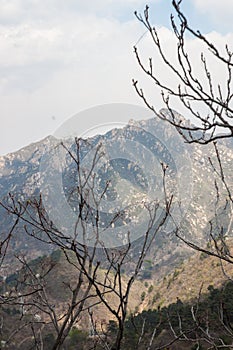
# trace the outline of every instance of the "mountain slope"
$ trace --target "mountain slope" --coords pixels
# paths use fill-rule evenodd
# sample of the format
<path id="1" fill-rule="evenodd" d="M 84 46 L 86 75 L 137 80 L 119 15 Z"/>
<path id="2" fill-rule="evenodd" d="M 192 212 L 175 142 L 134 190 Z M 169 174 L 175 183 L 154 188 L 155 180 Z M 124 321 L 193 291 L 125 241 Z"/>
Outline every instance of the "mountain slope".
<path id="1" fill-rule="evenodd" d="M 181 199 L 183 207 L 181 213 L 176 209 L 172 214 L 176 218 L 182 237 L 193 242 L 206 245 L 209 237 L 209 222 L 212 221 L 216 234 L 222 226 L 225 235 L 232 236 L 231 208 L 226 206 L 227 192 L 212 164 L 219 169 L 214 147 L 210 145 L 203 146 L 195 145 L 184 146 L 177 133 L 162 122 L 153 119 L 139 122 L 132 122 L 123 129 L 115 129 L 102 136 L 96 136 L 80 143 L 80 156 L 86 166 L 85 157 L 89 155 L 92 149 L 101 143 L 105 145 L 114 145 L 111 163 L 105 172 L 103 166 L 99 167 L 98 174 L 100 181 L 100 191 L 102 191 L 110 176 L 113 185 L 106 193 L 108 203 L 115 203 L 118 189 L 127 203 L 146 201 L 152 190 L 162 203 L 163 199 L 161 169 L 161 162 L 169 165 L 166 180 L 170 187 L 175 186 L 177 195 L 177 203 Z M 16 200 L 25 203 L 34 198 L 38 198 L 41 190 L 41 164 L 48 160 L 48 176 L 56 165 L 53 161 L 53 150 L 58 141 L 50 136 L 40 142 L 29 146 L 19 151 L 0 158 L 0 198 L 3 202 L 10 192 Z M 166 225 L 158 234 L 147 256 L 148 262 L 143 267 L 142 277 L 150 274 L 151 270 L 155 270 L 159 277 L 164 276 L 169 270 L 171 265 L 179 265 L 180 261 L 187 258 L 193 252 L 174 235 L 171 225 Z M 26 252 L 31 258 L 52 252 L 54 246 L 45 244 L 26 235 L 24 229 L 24 223 L 20 221 L 12 237 L 7 251 L 11 254 L 4 267 L 6 271 L 10 271 L 13 262 L 10 258 L 13 252 Z M 62 174 L 62 184 L 66 200 L 71 209 L 71 215 L 76 214 L 79 204 L 74 190 L 77 186 L 76 162 L 72 162 L 67 152 L 66 157 L 67 164 Z M 232 174 L 233 162 L 233 151 L 230 144 L 224 143 L 218 145 L 223 167 L 230 189 L 233 184 Z M 10 216 L 0 205 L 0 225 L 1 235 L 6 237 L 14 223 L 14 217 Z M 132 261 L 137 259 L 141 250 L 142 238 L 146 225 L 132 232 L 136 238 L 131 254 Z M 66 144 L 70 151 L 75 152 L 77 148 L 74 140 L 68 140 Z M 54 206 L 59 206 L 63 194 L 58 192 Z M 61 215 L 62 210 L 58 209 L 57 219 L 61 216 L 61 224 L 68 219 Z M 214 222 L 216 212 L 222 216 L 222 222 Z M 217 203 L 216 185 L 221 195 Z M 103 216 L 103 220 L 111 220 L 111 216 Z M 51 180 L 55 179 L 52 171 Z M 54 187 L 56 193 L 56 185 L 51 183 Z M 10 204 L 7 198 L 6 203 Z"/>

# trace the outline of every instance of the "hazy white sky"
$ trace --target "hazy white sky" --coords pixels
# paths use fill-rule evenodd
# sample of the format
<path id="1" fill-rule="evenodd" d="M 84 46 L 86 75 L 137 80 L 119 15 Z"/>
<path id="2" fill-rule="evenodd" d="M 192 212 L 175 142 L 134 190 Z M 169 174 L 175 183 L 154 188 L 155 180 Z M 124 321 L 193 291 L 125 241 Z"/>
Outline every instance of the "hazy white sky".
<path id="1" fill-rule="evenodd" d="M 156 0 L 152 1 L 138 0 L 17 0 L 0 0 L 0 147 L 0 155 L 6 154 L 53 133 L 62 123 L 76 113 L 92 106 L 115 102 L 141 104 L 132 86 L 131 81 L 133 77 L 140 78 L 143 84 L 143 77 L 140 73 L 133 52 L 133 46 L 143 34 L 145 30 L 134 17 L 134 10 L 142 11 L 146 3 L 150 5 L 152 22 L 161 28 L 161 32 L 165 41 L 172 49 L 172 36 L 169 28 L 169 15 L 171 11 L 171 0 Z M 183 0 L 185 12 L 195 27 L 200 29 L 206 33 L 211 33 L 211 38 L 221 44 L 227 42 L 233 42 L 233 30 L 232 26 L 233 0 Z M 145 35 L 139 44 L 143 49 L 145 53 L 150 52 L 149 38 Z M 158 108 L 163 107 L 155 94 L 154 105 Z M 190 50 L 198 51 L 197 44 L 193 42 Z M 81 123 L 85 126 L 85 120 L 80 120 Z"/>

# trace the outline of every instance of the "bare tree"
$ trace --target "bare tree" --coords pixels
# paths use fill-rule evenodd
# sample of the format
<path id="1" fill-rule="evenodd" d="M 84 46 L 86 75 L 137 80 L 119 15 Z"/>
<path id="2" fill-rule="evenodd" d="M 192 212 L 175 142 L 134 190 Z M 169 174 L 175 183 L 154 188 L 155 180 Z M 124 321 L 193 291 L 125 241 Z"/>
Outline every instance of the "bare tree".
<path id="1" fill-rule="evenodd" d="M 232 53 L 227 44 L 224 52 L 213 43 L 209 41 L 208 37 L 190 26 L 188 20 L 181 9 L 182 1 L 173 0 L 172 3 L 176 16 L 171 15 L 171 24 L 176 40 L 176 51 L 172 58 L 167 55 L 157 29 L 151 24 L 149 16 L 149 7 L 147 6 L 143 15 L 135 13 L 137 18 L 146 28 L 150 35 L 152 42 L 164 64 L 163 69 L 169 71 L 171 78 L 177 80 L 177 86 L 174 88 L 167 84 L 165 79 L 159 77 L 156 67 L 156 62 L 153 62 L 153 58 L 149 58 L 148 64 L 145 64 L 142 59 L 137 47 L 134 47 L 135 54 L 139 65 L 143 71 L 162 92 L 161 96 L 169 112 L 160 113 L 160 118 L 174 125 L 187 142 L 191 143 L 195 142 L 201 144 L 205 144 L 223 138 L 231 138 L 233 135 L 233 127 L 232 123 L 233 111 L 232 100 L 233 96 L 232 91 L 232 70 L 233 66 L 232 57 Z M 203 71 L 202 78 L 196 73 L 193 66 L 194 60 L 190 55 L 186 45 L 187 39 L 187 34 L 203 43 L 203 49 L 214 58 L 216 66 L 223 66 L 227 73 L 225 79 L 221 84 L 214 79 L 214 73 L 209 66 L 204 52 L 200 53 L 199 61 Z M 179 100 L 189 113 L 196 125 L 191 126 L 186 123 L 180 118 L 179 114 L 173 111 L 170 100 L 173 98 Z M 138 94 L 144 101 L 149 109 L 156 113 L 155 109 L 146 96 L 141 88 L 138 87 L 138 82 L 133 79 L 133 84 Z M 207 107 L 207 112 L 204 116 L 199 110 L 203 105 Z"/>
<path id="2" fill-rule="evenodd" d="M 192 248 L 217 257 L 230 263 L 233 263 L 233 258 L 224 236 L 222 224 L 218 224 L 218 234 L 214 233 L 214 221 L 218 223 L 218 215 L 219 203 L 223 203 L 222 198 L 227 198 L 225 205 L 232 207 L 232 191 L 222 163 L 221 153 L 217 141 L 232 138 L 233 134 L 232 73 L 233 64 L 232 59 L 232 53 L 228 45 L 225 46 L 225 52 L 198 30 L 193 29 L 181 8 L 183 1 L 172 0 L 175 16 L 171 15 L 171 23 L 176 43 L 176 50 L 171 57 L 167 54 L 158 30 L 151 24 L 148 5 L 142 15 L 135 12 L 136 17 L 146 28 L 150 36 L 152 45 L 156 50 L 164 71 L 168 72 L 177 85 L 174 87 L 166 81 L 157 69 L 157 62 L 150 56 L 148 63 L 144 63 L 143 53 L 135 46 L 134 51 L 139 66 L 156 88 L 161 89 L 161 98 L 166 107 L 157 113 L 143 89 L 139 87 L 138 81 L 133 79 L 133 85 L 137 93 L 151 111 L 159 118 L 173 126 L 188 144 L 208 144 L 212 143 L 215 151 L 215 159 L 208 157 L 214 176 L 216 203 L 214 219 L 209 221 L 209 231 L 210 243 L 208 248 L 198 245 L 183 237 L 179 229 L 176 230 L 176 235 Z M 197 40 L 202 44 L 203 50 L 199 58 L 199 65 L 202 69 L 202 76 L 198 75 L 194 68 L 194 61 L 198 59 L 191 56 L 187 47 L 187 35 Z M 216 81 L 213 70 L 208 60 L 213 58 L 217 67 L 223 66 L 226 72 L 225 81 L 221 82 Z M 174 101 L 179 101 L 192 119 L 192 125 L 171 107 Z M 222 186 L 220 191 L 219 181 Z"/>
<path id="3" fill-rule="evenodd" d="M 146 255 L 156 235 L 167 220 L 172 203 L 172 194 L 166 194 L 166 167 L 162 166 L 161 171 L 164 181 L 164 202 L 150 202 L 140 203 L 140 211 L 144 207 L 148 215 L 147 227 L 141 238 L 141 250 L 128 275 L 123 273 L 125 268 L 131 261 L 130 255 L 133 244 L 133 232 L 127 231 L 122 244 L 115 247 L 108 246 L 104 238 L 104 234 L 107 229 L 116 225 L 122 225 L 123 220 L 130 222 L 132 213 L 138 210 L 134 203 L 132 208 L 126 205 L 126 210 L 114 212 L 108 217 L 102 215 L 101 208 L 102 201 L 109 188 L 109 178 L 103 180 L 101 192 L 96 192 L 96 183 L 97 179 L 96 168 L 104 154 L 101 143 L 94 148 L 89 168 L 82 167 L 80 159 L 83 140 L 75 139 L 75 147 L 62 143 L 52 149 L 61 148 L 65 153 L 68 167 L 73 167 L 74 182 L 67 188 L 67 197 L 76 215 L 75 224 L 68 227 L 58 227 L 49 216 L 50 209 L 46 203 L 46 191 L 52 190 L 45 186 L 39 198 L 31 198 L 25 201 L 18 200 L 15 195 L 11 194 L 1 204 L 8 214 L 16 218 L 12 230 L 2 242 L 3 252 L 2 264 L 7 257 L 8 249 L 13 233 L 19 222 L 24 224 L 25 234 L 34 239 L 62 252 L 64 264 L 72 271 L 73 278 L 62 281 L 64 290 L 66 290 L 66 306 L 61 309 L 58 305 L 54 305 L 51 288 L 49 281 L 56 272 L 56 262 L 50 257 L 46 257 L 33 265 L 26 255 L 17 254 L 18 270 L 12 282 L 2 292 L 1 304 L 4 309 L 8 306 L 18 314 L 17 321 L 13 330 L 4 341 L 10 349 L 13 339 L 20 339 L 20 332 L 27 330 L 27 338 L 14 345 L 14 349 L 26 347 L 26 341 L 29 341 L 29 349 L 33 338 L 34 349 L 44 349 L 44 337 L 49 330 L 53 335 L 51 350 L 65 349 L 65 342 L 73 327 L 77 327 L 84 322 L 84 314 L 89 315 L 94 333 L 94 343 L 98 348 L 119 350 L 121 346 L 126 318 L 128 314 L 128 305 L 132 287 L 140 271 Z M 115 339 L 109 339 L 106 328 L 95 324 L 95 313 L 97 305 L 102 305 L 104 312 L 108 312 L 117 323 L 117 331 Z M 56 166 L 54 159 L 48 165 L 48 171 L 54 171 Z M 57 208 L 50 208 L 56 211 L 62 209 Z M 56 177 L 52 174 L 52 180 Z"/>
<path id="4" fill-rule="evenodd" d="M 151 57 L 144 59 L 144 52 L 135 45 L 134 52 L 138 65 L 155 88 L 161 90 L 161 101 L 166 107 L 158 113 L 151 102 L 147 92 L 139 86 L 138 80 L 133 79 L 133 85 L 137 93 L 149 109 L 154 113 L 156 117 L 173 126 L 188 144 L 207 145 L 214 148 L 214 155 L 206 154 L 213 174 L 213 182 L 215 191 L 214 212 L 213 218 L 208 222 L 209 232 L 207 245 L 194 242 L 188 235 L 184 235 L 180 226 L 174 232 L 176 236 L 192 249 L 217 258 L 222 266 L 222 270 L 228 280 L 232 278 L 225 271 L 226 264 L 233 264 L 232 241 L 232 176 L 227 175 L 228 169 L 224 166 L 221 152 L 221 148 L 224 142 L 232 142 L 233 132 L 233 105 L 232 100 L 233 96 L 232 73 L 233 64 L 232 57 L 233 53 L 227 43 L 224 49 L 220 48 L 205 35 L 198 30 L 193 29 L 182 9 L 182 0 L 173 0 L 172 3 L 175 15 L 171 15 L 170 19 L 176 45 L 172 55 L 167 54 L 166 48 L 157 29 L 151 22 L 148 5 L 143 14 L 135 13 L 138 20 L 146 29 L 150 37 L 152 48 L 156 50 L 155 58 Z M 211 349 L 229 348 L 227 344 L 222 337 L 218 337 L 211 329 L 212 325 L 207 313 L 198 311 L 201 292 L 196 306 L 192 306 L 191 311 L 194 326 L 191 330 L 192 334 L 185 332 L 182 322 L 182 317 L 178 314 L 180 325 L 179 330 L 174 330 L 169 315 L 168 319 L 174 338 L 170 343 L 155 349 L 163 349 L 170 346 L 174 341 L 182 339 L 195 343 L 198 350 L 204 342 Z M 224 327 L 223 331 L 232 341 L 232 329 L 228 317 L 228 311 L 221 302 L 217 305 L 218 313 L 219 328 Z M 187 43 L 190 37 L 196 40 L 202 45 L 203 51 L 194 57 L 190 53 Z M 191 118 L 192 125 L 173 109 L 174 102 L 178 102 L 187 111 L 187 115 Z M 211 62 L 215 62 L 215 67 L 224 68 L 225 72 L 225 79 L 220 82 L 216 79 L 215 70 Z M 220 216 L 225 212 L 225 220 L 227 220 L 227 211 L 229 211 L 229 225 L 227 233 Z M 160 71 L 170 74 L 169 83 Z M 198 59 L 199 68 L 203 72 L 198 74 L 195 65 Z M 176 86 L 172 85 L 171 80 L 176 81 Z M 158 65 L 158 60 L 162 65 Z"/>

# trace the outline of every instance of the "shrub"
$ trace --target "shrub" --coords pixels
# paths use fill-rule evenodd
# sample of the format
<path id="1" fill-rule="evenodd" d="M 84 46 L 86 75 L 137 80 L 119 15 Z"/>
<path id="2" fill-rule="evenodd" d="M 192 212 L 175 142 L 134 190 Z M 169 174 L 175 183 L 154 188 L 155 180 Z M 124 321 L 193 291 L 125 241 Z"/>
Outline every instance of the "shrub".
<path id="1" fill-rule="evenodd" d="M 144 290 L 141 295 L 141 301 L 144 301 L 145 299 L 146 294 Z"/>
<path id="2" fill-rule="evenodd" d="M 148 288 L 148 293 L 151 293 L 153 290 L 153 285 L 150 285 L 149 290 Z"/>

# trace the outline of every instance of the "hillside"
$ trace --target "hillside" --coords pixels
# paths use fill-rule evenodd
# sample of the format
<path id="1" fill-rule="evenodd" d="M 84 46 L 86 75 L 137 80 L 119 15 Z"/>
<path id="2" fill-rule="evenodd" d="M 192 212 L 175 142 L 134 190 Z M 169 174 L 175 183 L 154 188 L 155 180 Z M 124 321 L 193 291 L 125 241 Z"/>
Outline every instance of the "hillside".
<path id="1" fill-rule="evenodd" d="M 145 121 L 131 121 L 125 128 L 112 130 L 103 135 L 97 135 L 86 140 L 69 139 L 65 142 L 51 137 L 0 159 L 0 231 L 2 240 L 1 249 L 1 297 L 3 326 L 2 341 L 9 337 L 7 349 L 30 349 L 32 340 L 37 337 L 48 343 L 53 344 L 54 335 L 68 315 L 69 322 L 75 319 L 74 327 L 68 330 L 68 349 L 75 349 L 75 343 L 69 347 L 71 335 L 85 343 L 98 332 L 103 336 L 113 336 L 117 312 L 125 313 L 123 305 L 127 306 L 127 318 L 131 315 L 141 320 L 140 315 L 152 311 L 158 318 L 158 311 L 176 305 L 178 301 L 183 304 L 186 312 L 199 296 L 203 299 L 203 309 L 211 288 L 222 288 L 233 273 L 231 264 L 222 264 L 218 259 L 196 252 L 185 244 L 182 239 L 211 250 L 215 249 L 214 242 L 218 242 L 220 249 L 233 249 L 232 232 L 232 210 L 228 192 L 232 190 L 233 147 L 231 142 L 219 142 L 218 149 L 221 160 L 220 165 L 213 145 L 185 145 L 176 132 L 164 123 L 153 118 Z M 131 296 L 119 306 L 119 291 L 125 291 L 132 277 Z M 85 268 L 90 269 L 92 277 L 88 279 L 87 274 L 80 279 L 80 259 L 88 257 Z M 171 341 L 171 335 L 166 327 L 161 329 L 156 339 L 160 342 L 165 334 Z M 105 296 L 100 303 L 98 293 L 92 284 L 98 280 L 101 294 Z M 168 216 L 166 210 L 169 197 L 172 201 Z M 223 171 L 228 187 L 222 182 L 221 171 Z M 133 277 L 137 267 L 139 271 L 136 282 Z M 108 306 L 119 311 L 111 313 Z M 136 267 L 142 256 L 144 261 Z M 74 311 L 67 311 L 74 304 Z"/>
<path id="2" fill-rule="evenodd" d="M 7 349 L 13 350 L 20 349 L 27 349 L 31 348 L 33 339 L 31 327 L 35 327 L 35 332 L 39 332 L 45 340 L 49 334 L 54 337 L 56 333 L 54 327 L 51 317 L 54 313 L 58 321 L 58 325 L 61 325 L 68 311 L 68 306 L 72 301 L 73 294 L 72 293 L 77 284 L 80 269 L 75 258 L 74 254 L 69 252 L 65 255 L 62 251 L 57 250 L 53 252 L 51 256 L 44 256 L 29 262 L 13 274 L 4 279 L 1 277 L 1 307 L 0 316 L 4 321 L 2 325 L 2 334 L 0 338 L 3 342 L 7 340 Z M 96 330 L 100 332 L 106 331 L 110 320 L 117 321 L 114 316 L 102 302 L 101 304 L 93 286 L 83 307 L 83 310 L 75 323 L 73 328 L 80 330 L 88 335 L 92 334 L 94 325 Z M 136 281 L 132 287 L 128 307 L 129 312 L 132 312 L 141 302 L 139 291 L 147 290 L 142 282 Z M 76 312 L 88 286 L 88 281 L 84 275 L 82 283 L 78 291 Z M 112 308 L 117 310 L 119 303 L 118 298 L 116 293 L 107 293 L 105 299 Z M 97 277 L 101 284 L 105 282 L 106 271 L 99 268 Z M 127 277 L 122 276 L 122 289 L 126 289 Z M 109 279 L 115 277 L 110 273 Z M 90 315 L 92 315 L 92 323 L 90 320 Z"/>
<path id="3" fill-rule="evenodd" d="M 127 349 L 132 350 L 136 348 L 142 350 L 146 348 L 152 349 L 175 350 L 186 350 L 190 349 L 195 350 L 200 349 L 204 350 L 215 349 L 232 349 L 233 343 L 232 333 L 233 315 L 233 282 L 228 280 L 219 290 L 209 285 L 208 293 L 188 302 L 184 303 L 178 298 L 176 302 L 165 307 L 159 308 L 155 310 L 145 310 L 127 321 L 124 341 L 124 345 Z"/>
<path id="4" fill-rule="evenodd" d="M 131 318 L 134 314 L 134 322 L 140 331 L 143 323 L 146 319 L 147 325 L 140 349 L 144 349 L 145 344 L 149 342 L 153 329 L 158 321 L 158 316 L 162 311 L 163 321 L 153 343 L 163 345 L 173 341 L 174 337 L 170 330 L 166 315 L 167 309 L 174 314 L 174 326 L 177 322 L 175 314 L 178 304 L 181 315 L 184 329 L 192 324 L 191 308 L 200 303 L 200 317 L 204 317 L 208 305 L 214 305 L 217 311 L 219 301 L 214 299 L 221 295 L 216 291 L 228 288 L 229 280 L 233 275 L 233 266 L 228 263 L 221 264 L 219 260 L 198 252 L 186 260 L 176 269 L 171 269 L 170 273 L 159 279 L 154 272 L 152 278 L 136 281 L 132 288 L 129 301 L 128 318 L 124 342 L 130 350 L 139 335 L 131 330 Z M 71 262 L 75 263 L 75 258 L 69 254 L 70 263 L 61 251 L 56 251 L 49 257 L 43 257 L 28 263 L 37 278 L 45 274 L 43 282 L 50 305 L 54 305 L 54 311 L 62 318 L 67 309 L 67 304 L 70 300 L 72 287 L 77 281 L 78 270 Z M 22 326 L 22 322 L 25 322 L 24 332 L 19 332 L 12 336 L 7 348 L 11 350 L 30 348 L 31 340 L 30 328 L 33 321 L 38 327 L 38 320 L 45 323 L 42 329 L 42 335 L 45 342 L 55 333 L 47 315 L 34 306 L 26 306 L 22 315 L 22 306 L 3 305 L 1 315 L 4 319 L 2 340 L 7 339 L 8 335 L 18 327 Z M 88 306 L 79 319 L 76 326 L 79 331 L 74 338 L 80 344 L 84 341 L 82 349 L 88 349 L 91 344 L 91 340 L 88 336 L 92 331 L 88 309 L 91 308 L 97 329 L 101 332 L 110 328 L 114 332 L 114 324 L 116 320 L 103 304 L 98 304 L 92 307 L 97 300 L 93 289 L 93 297 L 87 301 Z M 1 285 L 1 294 L 8 298 L 15 282 L 20 280 L 21 270 L 16 274 L 9 276 Z M 190 341 L 177 342 L 169 349 L 176 350 L 190 349 Z M 118 305 L 117 297 L 110 294 L 106 297 L 110 305 L 115 309 Z M 23 294 L 27 290 L 25 277 L 23 285 L 18 283 L 17 290 Z M 211 332 L 217 332 L 217 318 L 215 323 L 210 323 Z M 100 269 L 99 276 L 100 280 L 104 278 L 106 271 Z M 122 282 L 123 288 L 129 276 L 122 276 Z M 81 295 L 85 289 L 87 281 L 83 280 Z M 232 306 L 228 306 L 228 311 L 233 310 L 233 299 Z M 233 242 L 228 242 L 232 247 L 233 252 Z M 73 336 L 69 335 L 68 343 Z M 130 337 L 130 345 L 127 343 Z M 228 303 L 232 300 L 228 298 Z"/>
<path id="5" fill-rule="evenodd" d="M 233 278 L 233 264 L 222 261 L 220 259 L 213 257 L 201 252 L 196 252 L 189 258 L 180 263 L 177 267 L 170 268 L 170 272 L 158 280 L 156 273 L 152 273 L 152 279 L 145 281 L 147 288 L 143 303 L 140 306 L 139 312 L 145 309 L 156 309 L 159 307 L 164 307 L 176 302 L 177 298 L 183 302 L 190 302 L 190 300 L 196 300 L 200 294 L 204 296 L 209 293 L 208 289 L 210 285 L 218 289 L 222 287 L 227 281 Z M 231 239 L 228 243 L 231 248 L 231 255 L 233 252 L 233 242 Z"/>

